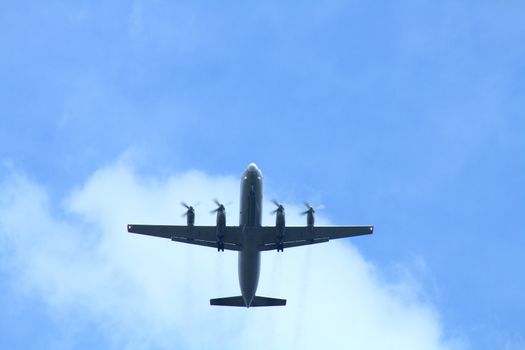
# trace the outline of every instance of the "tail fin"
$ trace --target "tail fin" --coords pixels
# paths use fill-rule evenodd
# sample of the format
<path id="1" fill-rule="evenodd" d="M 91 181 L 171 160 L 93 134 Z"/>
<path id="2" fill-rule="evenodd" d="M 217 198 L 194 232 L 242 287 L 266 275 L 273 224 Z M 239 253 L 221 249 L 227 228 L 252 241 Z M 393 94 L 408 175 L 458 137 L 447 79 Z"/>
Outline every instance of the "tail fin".
<path id="1" fill-rule="evenodd" d="M 254 307 L 277 306 L 286 306 L 286 300 L 284 299 L 271 298 L 267 297 L 255 296 L 252 302 L 249 306 L 245 304 L 244 299 L 240 296 L 236 296 L 234 297 L 218 298 L 214 299 L 210 299 L 210 305 L 223 306 L 248 307 Z"/>

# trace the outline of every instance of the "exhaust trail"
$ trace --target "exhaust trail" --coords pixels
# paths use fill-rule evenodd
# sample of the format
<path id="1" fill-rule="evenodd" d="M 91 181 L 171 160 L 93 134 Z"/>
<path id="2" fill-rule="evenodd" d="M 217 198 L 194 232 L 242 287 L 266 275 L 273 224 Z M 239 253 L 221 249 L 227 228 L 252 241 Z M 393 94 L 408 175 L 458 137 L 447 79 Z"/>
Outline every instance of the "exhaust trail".
<path id="1" fill-rule="evenodd" d="M 192 313 L 191 307 L 191 303 L 193 294 L 192 279 L 193 264 L 194 258 L 194 247 L 189 246 L 185 253 L 185 266 L 184 287 L 183 285 L 184 291 L 184 296 L 183 313 L 186 317 L 190 317 Z"/>
<path id="2" fill-rule="evenodd" d="M 294 334 L 292 343 L 294 348 L 299 348 L 299 343 L 301 339 L 304 314 L 304 312 L 308 295 L 309 286 L 309 281 L 311 266 L 311 246 L 307 246 L 303 261 L 301 272 L 299 279 L 299 289 L 300 293 L 298 299 L 297 311 Z"/>

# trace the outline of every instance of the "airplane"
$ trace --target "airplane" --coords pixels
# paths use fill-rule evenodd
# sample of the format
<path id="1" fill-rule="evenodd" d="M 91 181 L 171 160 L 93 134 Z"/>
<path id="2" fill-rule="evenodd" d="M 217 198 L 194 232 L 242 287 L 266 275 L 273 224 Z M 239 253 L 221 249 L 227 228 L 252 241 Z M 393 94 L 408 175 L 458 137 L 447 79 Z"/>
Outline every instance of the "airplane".
<path id="1" fill-rule="evenodd" d="M 255 164 L 251 163 L 243 173 L 241 178 L 240 219 L 239 226 L 226 226 L 226 207 L 216 199 L 217 208 L 211 212 L 216 214 L 216 226 L 195 226 L 195 211 L 193 207 L 181 202 L 187 209 L 186 213 L 187 225 L 149 225 L 127 224 L 127 232 L 171 239 L 173 241 L 215 248 L 219 251 L 229 250 L 238 251 L 238 273 L 241 295 L 237 296 L 210 299 L 210 305 L 244 307 L 286 306 L 286 299 L 271 298 L 256 295 L 260 271 L 261 252 L 275 250 L 281 252 L 288 248 L 327 242 L 332 239 L 336 239 L 361 235 L 372 234 L 374 230 L 374 226 L 315 226 L 315 209 L 305 202 L 307 209 L 303 214 L 307 217 L 307 226 L 285 226 L 285 207 L 276 201 L 272 201 L 277 207 L 272 213 L 276 213 L 276 226 L 261 226 L 262 213 L 263 181 L 262 173 Z"/>

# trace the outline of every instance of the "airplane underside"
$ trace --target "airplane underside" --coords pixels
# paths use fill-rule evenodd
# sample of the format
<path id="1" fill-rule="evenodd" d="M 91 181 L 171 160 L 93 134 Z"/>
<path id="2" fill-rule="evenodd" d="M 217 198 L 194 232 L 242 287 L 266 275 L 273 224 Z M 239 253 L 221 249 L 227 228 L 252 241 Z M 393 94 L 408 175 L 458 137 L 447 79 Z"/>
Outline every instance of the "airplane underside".
<path id="1" fill-rule="evenodd" d="M 171 241 L 197 245 L 215 248 L 219 251 L 230 250 L 239 252 L 238 272 L 239 276 L 239 283 L 242 295 L 238 296 L 210 299 L 210 304 L 220 306 L 250 307 L 285 306 L 287 300 L 267 297 L 256 296 L 260 270 L 260 254 L 264 251 L 275 250 L 282 253 L 285 249 L 301 246 L 327 242 L 332 239 L 336 239 L 369 234 L 373 233 L 373 226 L 315 226 L 314 214 L 315 210 L 306 202 L 307 211 L 301 213 L 307 217 L 306 226 L 286 226 L 284 206 L 276 201 L 272 202 L 278 207 L 272 212 L 276 214 L 276 226 L 261 226 L 262 204 L 262 175 L 256 165 L 251 163 L 242 175 L 241 182 L 240 215 L 239 226 L 226 226 L 226 207 L 216 199 L 217 208 L 212 212 L 217 214 L 216 226 L 205 226 L 195 225 L 195 212 L 193 207 L 183 202 L 181 203 L 186 209 L 187 225 L 142 225 L 128 224 L 127 228 L 129 232 L 171 239 Z"/>

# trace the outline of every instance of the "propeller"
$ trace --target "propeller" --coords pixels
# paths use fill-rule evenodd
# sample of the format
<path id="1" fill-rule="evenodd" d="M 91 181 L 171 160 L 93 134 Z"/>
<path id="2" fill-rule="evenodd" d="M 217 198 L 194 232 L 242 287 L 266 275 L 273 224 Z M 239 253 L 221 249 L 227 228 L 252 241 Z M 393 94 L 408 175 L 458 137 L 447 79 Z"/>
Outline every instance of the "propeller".
<path id="1" fill-rule="evenodd" d="M 278 202 L 274 199 L 273 198 L 272 203 L 275 204 L 277 208 L 272 211 L 271 210 L 271 214 L 274 214 L 278 212 L 283 212 L 284 210 L 284 206 Z"/>
<path id="2" fill-rule="evenodd" d="M 181 215 L 183 217 L 187 216 L 190 212 L 193 213 L 194 213 L 194 207 L 196 207 L 199 203 L 194 204 L 193 206 L 189 205 L 183 201 L 180 204 L 188 210 Z"/>
<path id="3" fill-rule="evenodd" d="M 324 207 L 324 205 L 322 205 L 318 206 L 315 210 L 308 202 L 305 201 L 304 204 L 307 209 L 306 211 L 300 213 L 301 215 L 305 215 L 309 213 L 314 214 L 316 210 L 323 209 Z"/>
<path id="4" fill-rule="evenodd" d="M 211 211 L 210 212 L 210 213 L 223 212 L 225 211 L 225 206 L 221 203 L 217 200 L 219 199 L 213 199 L 214 202 L 217 206 L 217 208 Z"/>

